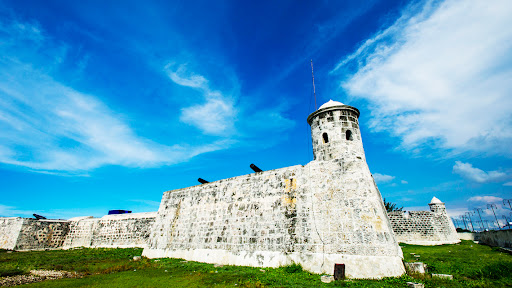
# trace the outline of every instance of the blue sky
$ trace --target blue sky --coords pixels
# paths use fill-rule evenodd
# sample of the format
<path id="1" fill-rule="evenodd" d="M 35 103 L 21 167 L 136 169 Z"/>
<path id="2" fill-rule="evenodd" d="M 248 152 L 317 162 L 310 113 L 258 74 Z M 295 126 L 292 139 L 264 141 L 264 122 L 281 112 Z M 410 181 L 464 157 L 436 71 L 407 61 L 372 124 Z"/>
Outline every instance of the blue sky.
<path id="1" fill-rule="evenodd" d="M 501 202 L 512 197 L 512 20 L 512 4 L 508 1 L 329 1 L 173 1 L 123 1 L 122 5 L 115 1 L 2 1 L 0 5 L 0 177 L 1 187 L 0 216 L 29 216 L 33 213 L 59 218 L 88 215 L 102 216 L 110 209 L 129 209 L 135 212 L 157 211 L 163 191 L 196 185 L 198 176 L 211 181 L 251 173 L 249 164 L 254 163 L 266 170 L 307 163 L 312 160 L 309 127 L 305 119 L 315 109 L 312 94 L 310 59 L 314 61 L 318 106 L 331 99 L 357 107 L 361 112 L 360 122 L 368 164 L 384 197 L 410 210 L 425 210 L 433 195 L 445 202 L 452 217 L 496 202 L 499 216 L 512 217 Z M 490 220 L 493 212 L 486 210 L 485 215 Z"/>

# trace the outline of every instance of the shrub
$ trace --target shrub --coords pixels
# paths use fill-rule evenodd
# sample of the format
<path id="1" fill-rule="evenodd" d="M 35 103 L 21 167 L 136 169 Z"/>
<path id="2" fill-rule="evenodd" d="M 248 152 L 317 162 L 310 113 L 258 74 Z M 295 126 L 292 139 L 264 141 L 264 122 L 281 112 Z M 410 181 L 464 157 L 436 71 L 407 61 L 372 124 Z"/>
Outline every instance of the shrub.
<path id="1" fill-rule="evenodd" d="M 288 273 L 299 273 L 303 271 L 303 269 L 301 265 L 294 263 L 283 267 L 285 272 Z"/>

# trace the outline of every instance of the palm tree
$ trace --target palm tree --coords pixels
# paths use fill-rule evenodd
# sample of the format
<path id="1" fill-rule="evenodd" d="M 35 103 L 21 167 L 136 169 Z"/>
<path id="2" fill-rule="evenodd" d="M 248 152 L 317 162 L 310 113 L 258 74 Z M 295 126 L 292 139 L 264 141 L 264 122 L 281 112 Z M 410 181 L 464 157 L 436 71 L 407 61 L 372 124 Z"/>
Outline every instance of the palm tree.
<path id="1" fill-rule="evenodd" d="M 401 211 L 403 210 L 403 206 L 399 208 L 398 208 L 397 204 L 389 202 L 386 201 L 385 198 L 383 199 L 387 212 L 397 211 Z"/>

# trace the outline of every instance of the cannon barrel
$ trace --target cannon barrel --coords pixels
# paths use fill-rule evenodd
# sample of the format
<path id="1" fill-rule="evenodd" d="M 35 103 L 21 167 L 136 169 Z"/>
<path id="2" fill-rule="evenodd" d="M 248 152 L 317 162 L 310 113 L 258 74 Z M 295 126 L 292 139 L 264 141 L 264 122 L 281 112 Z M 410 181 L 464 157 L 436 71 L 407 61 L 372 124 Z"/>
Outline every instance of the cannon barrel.
<path id="1" fill-rule="evenodd" d="M 34 213 L 33 216 L 38 220 L 48 219 L 46 217 L 39 215 Z"/>
<path id="2" fill-rule="evenodd" d="M 210 182 L 201 178 L 198 178 L 198 182 L 201 182 L 199 183 L 204 184 L 208 183 Z"/>
<path id="3" fill-rule="evenodd" d="M 254 164 L 250 164 L 250 168 L 255 172 L 262 172 L 262 170 Z"/>

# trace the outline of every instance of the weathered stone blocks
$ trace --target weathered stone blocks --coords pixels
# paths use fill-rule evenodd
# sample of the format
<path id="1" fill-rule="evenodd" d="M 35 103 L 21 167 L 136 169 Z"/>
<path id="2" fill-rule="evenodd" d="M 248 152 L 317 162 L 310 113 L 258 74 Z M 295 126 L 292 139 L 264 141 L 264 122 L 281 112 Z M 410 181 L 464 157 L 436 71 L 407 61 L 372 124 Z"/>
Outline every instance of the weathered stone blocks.
<path id="1" fill-rule="evenodd" d="M 438 245 L 459 243 L 460 241 L 454 226 L 446 211 L 445 205 L 434 197 L 430 204 L 431 211 L 407 211 L 409 212 L 397 211 L 389 212 L 388 215 L 397 240 L 404 243 L 419 245 Z"/>
<path id="2" fill-rule="evenodd" d="M 295 166 L 245 175 L 172 191 L 165 192 L 151 234 L 149 245 L 142 254 L 150 258 L 171 257 L 210 263 L 267 267 L 275 267 L 292 263 L 299 263 L 307 270 L 318 273 L 332 274 L 336 263 L 345 264 L 347 278 L 376 278 L 401 275 L 405 272 L 402 262 L 402 254 L 391 228 L 382 199 L 366 163 L 357 120 L 359 110 L 341 103 L 322 108 L 310 115 L 307 121 L 311 124 L 315 160 L 304 166 Z"/>
<path id="3" fill-rule="evenodd" d="M 65 238 L 69 229 L 69 222 L 65 220 L 42 220 L 15 217 L 11 218 L 0 218 L 0 248 L 12 250 L 29 250 L 52 249 L 62 247 Z"/>

